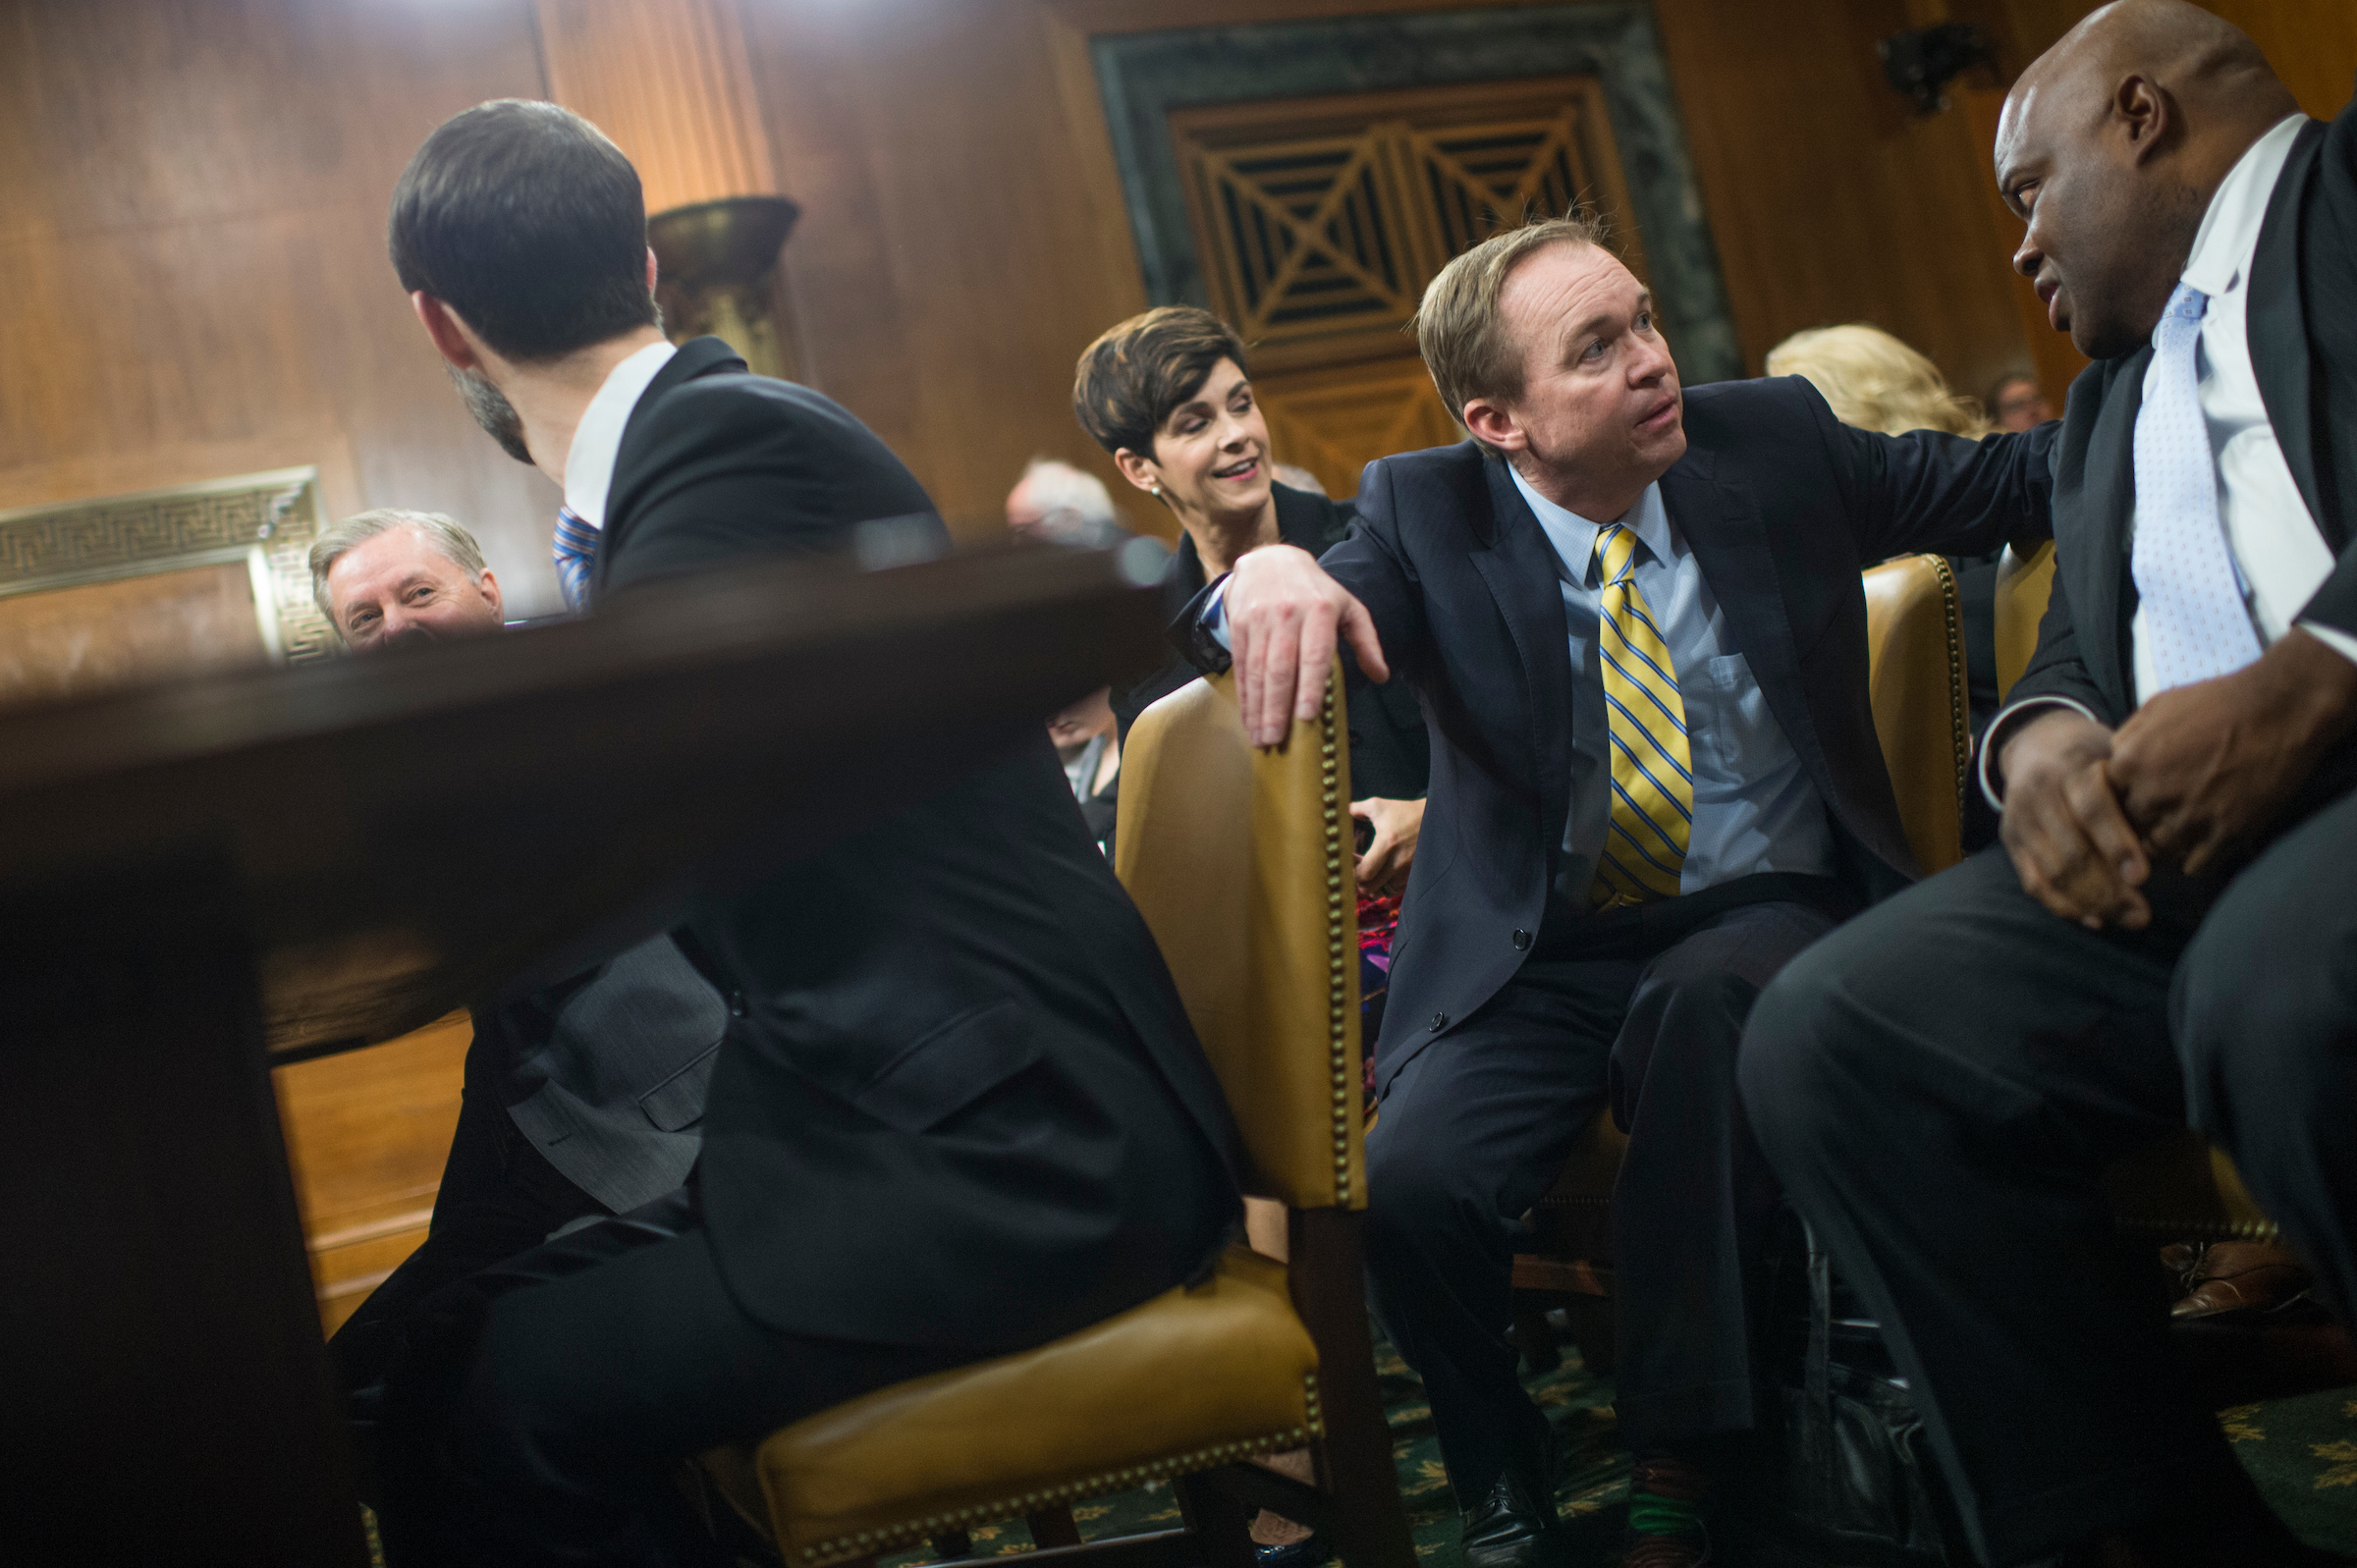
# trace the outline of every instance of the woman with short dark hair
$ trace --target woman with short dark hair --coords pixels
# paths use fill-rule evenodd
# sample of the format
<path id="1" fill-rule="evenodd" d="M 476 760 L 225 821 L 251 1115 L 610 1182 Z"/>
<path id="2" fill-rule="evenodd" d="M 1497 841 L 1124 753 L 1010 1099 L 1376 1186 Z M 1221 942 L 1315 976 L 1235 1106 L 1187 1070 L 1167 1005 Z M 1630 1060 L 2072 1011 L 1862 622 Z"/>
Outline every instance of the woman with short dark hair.
<path id="1" fill-rule="evenodd" d="M 1283 542 L 1319 554 L 1344 537 L 1356 516 L 1354 507 L 1273 481 L 1269 432 L 1249 377 L 1244 345 L 1229 325 L 1200 307 L 1165 305 L 1111 327 L 1079 356 L 1073 396 L 1077 421 L 1109 452 L 1125 479 L 1169 508 L 1184 534 L 1164 574 L 1165 618 L 1175 618 L 1193 596 L 1248 550 Z M 1429 773 L 1429 744 L 1414 697 L 1402 680 L 1354 692 L 1348 715 L 1354 814 L 1373 830 L 1358 869 L 1362 893 L 1394 892 L 1404 885 L 1420 825 Z M 1174 652 L 1161 668 L 1117 692 L 1114 705 L 1124 734 L 1145 706 L 1195 678 L 1195 670 Z"/>
<path id="2" fill-rule="evenodd" d="M 1194 596 L 1251 549 L 1286 542 L 1319 555 L 1345 536 L 1356 516 L 1354 507 L 1274 481 L 1268 427 L 1250 382 L 1244 346 L 1233 329 L 1205 309 L 1165 305 L 1109 328 L 1079 358 L 1073 396 L 1077 420 L 1111 455 L 1124 478 L 1168 507 L 1184 534 L 1162 578 L 1165 622 L 1177 620 Z M 1353 815 L 1373 831 L 1358 858 L 1363 1040 L 1377 1037 L 1390 967 L 1390 943 L 1421 824 L 1429 777 L 1429 744 L 1413 694 L 1398 681 L 1354 690 L 1347 708 Z M 1264 1511 L 1252 1525 L 1259 1568 L 1310 1568 L 1332 1556 L 1327 1537 Z M 1113 703 L 1123 739 L 1142 709 L 1197 677 L 1197 670 L 1173 651 L 1160 669 L 1116 692 Z M 1284 1253 L 1282 1217 L 1265 1200 L 1246 1199 L 1247 1233 L 1253 1247 L 1279 1257 Z M 1305 1454 L 1279 1455 L 1276 1468 L 1306 1482 Z"/>

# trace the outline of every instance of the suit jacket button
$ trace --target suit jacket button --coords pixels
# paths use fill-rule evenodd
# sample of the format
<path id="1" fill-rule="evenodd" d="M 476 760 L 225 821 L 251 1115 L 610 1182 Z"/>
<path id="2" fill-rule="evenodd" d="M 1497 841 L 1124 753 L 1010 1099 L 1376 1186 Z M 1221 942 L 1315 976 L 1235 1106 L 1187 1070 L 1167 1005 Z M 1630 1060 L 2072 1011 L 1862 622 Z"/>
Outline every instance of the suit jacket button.
<path id="1" fill-rule="evenodd" d="M 1429 1026 L 1430 1032 L 1438 1033 L 1447 1027 L 1449 1020 L 1449 1015 L 1443 1011 L 1435 1014 Z"/>
<path id="2" fill-rule="evenodd" d="M 1529 948 L 1532 943 L 1532 934 L 1526 930 L 1516 929 L 1511 934 L 1512 946 L 1518 950 L 1525 950 Z"/>
<path id="3" fill-rule="evenodd" d="M 747 1009 L 744 998 L 741 992 L 732 992 L 728 999 L 728 1010 L 732 1016 L 740 1018 L 746 1016 Z"/>

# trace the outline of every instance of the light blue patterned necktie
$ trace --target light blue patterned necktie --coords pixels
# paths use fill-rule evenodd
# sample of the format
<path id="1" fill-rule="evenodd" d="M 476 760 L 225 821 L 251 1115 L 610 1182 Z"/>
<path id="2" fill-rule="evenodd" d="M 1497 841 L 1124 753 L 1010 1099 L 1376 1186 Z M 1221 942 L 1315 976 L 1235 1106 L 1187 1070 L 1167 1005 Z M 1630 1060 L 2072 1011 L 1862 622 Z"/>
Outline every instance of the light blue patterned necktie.
<path id="1" fill-rule="evenodd" d="M 553 544 L 553 559 L 564 596 L 569 607 L 576 613 L 586 609 L 590 594 L 590 577 L 600 533 L 568 508 L 561 506 Z"/>
<path id="2" fill-rule="evenodd" d="M 2141 701 L 2168 688 L 2226 675 L 2256 660 L 2262 651 L 2222 528 L 2217 466 L 2198 394 L 2196 351 L 2208 297 L 2189 284 L 2178 284 L 2156 330 L 2153 385 L 2138 413 L 2132 442 L 2136 504 L 2131 569 L 2145 616 L 2156 689 L 2138 693 Z"/>

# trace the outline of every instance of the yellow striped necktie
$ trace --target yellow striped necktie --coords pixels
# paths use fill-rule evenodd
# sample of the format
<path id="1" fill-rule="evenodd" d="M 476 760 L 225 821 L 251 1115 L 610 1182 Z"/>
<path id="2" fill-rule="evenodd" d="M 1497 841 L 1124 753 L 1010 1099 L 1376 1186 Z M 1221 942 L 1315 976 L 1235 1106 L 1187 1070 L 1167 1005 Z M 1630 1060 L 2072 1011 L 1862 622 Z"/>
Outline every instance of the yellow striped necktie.
<path id="1" fill-rule="evenodd" d="M 1691 763 L 1683 708 L 1672 658 L 1634 578 L 1635 534 L 1622 524 L 1600 528 L 1594 556 L 1601 568 L 1600 636 L 1602 682 L 1608 708 L 1612 793 L 1609 829 L 1589 896 L 1598 909 L 1608 909 L 1676 895 L 1689 843 L 1693 801 Z"/>

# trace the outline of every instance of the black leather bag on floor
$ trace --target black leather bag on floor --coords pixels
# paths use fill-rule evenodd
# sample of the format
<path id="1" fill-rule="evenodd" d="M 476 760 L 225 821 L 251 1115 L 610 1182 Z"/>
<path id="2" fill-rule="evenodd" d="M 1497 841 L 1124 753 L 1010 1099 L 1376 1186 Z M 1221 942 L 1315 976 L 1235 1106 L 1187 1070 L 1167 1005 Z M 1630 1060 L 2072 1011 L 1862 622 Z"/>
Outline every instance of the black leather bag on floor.
<path id="1" fill-rule="evenodd" d="M 1814 1237 L 1795 1217 L 1783 1228 L 1771 1295 L 1772 1385 L 1763 1394 L 1773 1431 L 1758 1450 L 1747 1515 L 1756 1533 L 1749 1558 L 1763 1568 L 1964 1568 L 1975 1560 L 1962 1542 L 1905 1381 L 1896 1375 L 1877 1325 L 1836 1278 Z"/>

